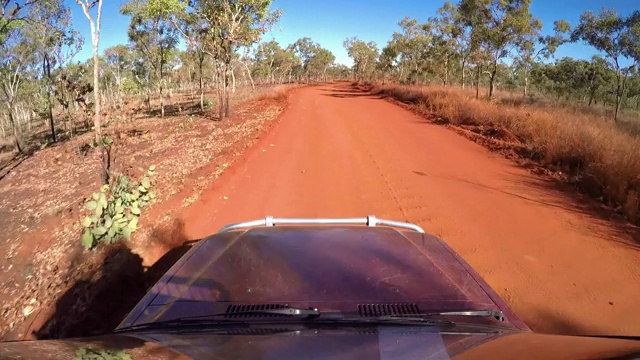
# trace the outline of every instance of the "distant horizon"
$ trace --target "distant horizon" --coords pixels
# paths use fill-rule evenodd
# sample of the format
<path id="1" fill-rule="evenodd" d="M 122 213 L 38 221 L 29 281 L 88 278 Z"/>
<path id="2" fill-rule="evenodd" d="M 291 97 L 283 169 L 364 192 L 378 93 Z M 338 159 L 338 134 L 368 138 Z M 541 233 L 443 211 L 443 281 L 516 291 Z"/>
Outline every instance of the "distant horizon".
<path id="1" fill-rule="evenodd" d="M 356 0 L 345 3 L 335 0 L 330 0 L 319 3 L 304 3 L 294 0 L 274 0 L 271 9 L 282 9 L 283 15 L 273 29 L 262 36 L 262 41 L 276 40 L 283 48 L 303 37 L 308 37 L 333 53 L 336 58 L 335 63 L 350 66 L 354 64 L 341 44 L 346 38 L 355 36 L 364 41 L 375 41 L 380 50 L 386 46 L 394 31 L 399 31 L 397 24 L 404 17 L 414 18 L 423 23 L 427 21 L 445 1 L 437 2 L 392 4 L 388 2 L 377 0 L 372 1 Z M 620 15 L 629 15 L 634 9 L 633 3 L 623 0 L 611 0 L 604 4 L 597 0 L 567 0 L 562 2 L 547 0 L 532 0 L 531 13 L 543 22 L 542 35 L 553 34 L 553 21 L 562 19 L 567 20 L 574 28 L 584 10 L 598 12 L 603 8 L 615 9 Z M 128 43 L 127 31 L 129 24 L 129 18 L 119 13 L 120 6 L 128 1 L 122 0 L 104 2 L 100 46 L 100 55 L 106 48 Z M 70 7 L 72 14 L 73 26 L 84 38 L 84 45 L 72 62 L 83 62 L 92 57 L 92 44 L 88 21 L 74 0 L 66 0 L 65 4 Z M 559 47 L 555 55 L 556 59 L 567 57 L 589 60 L 594 55 L 599 54 L 594 48 L 581 43 L 568 43 Z M 182 40 L 181 50 L 185 48 Z"/>

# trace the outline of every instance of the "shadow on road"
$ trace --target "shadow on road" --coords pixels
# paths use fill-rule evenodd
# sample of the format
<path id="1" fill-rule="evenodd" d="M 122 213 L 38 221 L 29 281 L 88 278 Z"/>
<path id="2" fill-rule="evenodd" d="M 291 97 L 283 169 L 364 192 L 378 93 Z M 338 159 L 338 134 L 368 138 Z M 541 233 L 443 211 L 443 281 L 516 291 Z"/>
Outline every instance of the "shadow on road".
<path id="1" fill-rule="evenodd" d="M 612 209 L 604 207 L 601 203 L 582 194 L 575 188 L 558 180 L 541 177 L 533 174 L 524 176 L 520 173 L 509 173 L 511 179 L 515 178 L 518 180 L 508 180 L 512 185 L 513 192 L 489 186 L 464 178 L 445 177 L 425 173 L 416 169 L 411 172 L 417 176 L 424 176 L 439 177 L 447 180 L 463 182 L 468 184 L 515 197 L 544 206 L 556 208 L 575 213 L 586 219 L 591 226 L 587 229 L 581 228 L 574 224 L 566 224 L 580 231 L 595 235 L 603 240 L 613 242 L 633 250 L 640 250 L 640 228 L 629 223 L 619 214 L 615 213 Z M 522 195 L 528 189 L 535 189 L 550 195 L 544 201 L 539 199 Z M 516 191 L 523 188 L 522 192 Z"/>
<path id="2" fill-rule="evenodd" d="M 573 321 L 562 317 L 555 311 L 545 309 L 536 311 L 532 319 L 525 321 L 532 330 L 537 333 L 559 335 L 572 335 L 576 336 L 595 335 L 604 335 L 597 329 L 589 327 L 578 321 Z M 587 320 L 587 316 L 585 316 L 585 321 Z"/>
<path id="3" fill-rule="evenodd" d="M 375 95 L 365 90 L 363 90 L 350 86 L 341 86 L 338 88 L 334 88 L 326 90 L 322 89 L 322 95 L 331 97 L 340 98 L 355 98 L 360 97 L 372 99 L 382 99 L 383 97 L 379 95 Z"/>
<path id="4" fill-rule="evenodd" d="M 579 227 L 574 224 L 566 224 L 580 231 L 595 235 L 603 240 L 613 242 L 633 250 L 640 250 L 640 228 L 630 223 L 621 215 L 610 208 L 580 192 L 577 188 L 561 181 L 534 175 L 531 175 L 523 178 L 521 175 L 519 180 L 514 182 L 514 186 L 533 188 L 550 194 L 552 199 L 558 199 L 548 205 L 559 207 L 577 213 L 586 218 L 591 226 L 587 229 Z"/>
<path id="5" fill-rule="evenodd" d="M 145 268 L 141 257 L 133 252 L 122 242 L 99 250 L 104 252 L 102 264 L 78 281 L 59 298 L 55 306 L 55 313 L 37 330 L 32 333 L 38 339 L 55 339 L 90 336 L 111 333 L 146 293 L 192 246 L 196 241 L 184 242 L 176 245 L 176 233 L 170 231 L 167 239 L 159 239 L 164 233 L 159 231 L 156 235 L 156 241 L 163 241 L 166 245 L 175 244 L 169 249 L 152 266 Z"/>

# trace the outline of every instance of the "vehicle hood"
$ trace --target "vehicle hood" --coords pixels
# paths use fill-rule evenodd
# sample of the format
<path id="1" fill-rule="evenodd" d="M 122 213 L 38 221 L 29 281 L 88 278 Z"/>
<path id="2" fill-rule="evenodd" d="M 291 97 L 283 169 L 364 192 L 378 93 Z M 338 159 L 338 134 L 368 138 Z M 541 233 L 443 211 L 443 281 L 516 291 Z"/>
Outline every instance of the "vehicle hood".
<path id="1" fill-rule="evenodd" d="M 261 228 L 217 234 L 199 242 L 180 259 L 147 294 L 122 323 L 120 327 L 190 316 L 223 313 L 233 304 L 283 304 L 294 307 L 316 308 L 322 311 L 357 312 L 362 309 L 382 315 L 405 310 L 407 304 L 415 304 L 420 312 L 468 309 L 488 309 L 505 311 L 508 320 L 500 325 L 528 330 L 474 271 L 440 239 L 426 234 L 400 231 L 384 227 L 317 227 L 283 227 Z"/>
<path id="2" fill-rule="evenodd" d="M 189 334 L 150 333 L 142 334 L 115 335 L 73 340 L 30 341 L 7 343 L 0 343 L 0 359 L 82 359 L 81 353 L 120 355 L 117 359 L 156 359 L 160 360 L 197 359 L 366 359 L 435 359 L 439 360 L 458 359 L 463 360 L 486 359 L 630 359 L 640 354 L 640 341 L 615 339 L 546 335 L 527 333 L 508 333 L 485 335 L 452 335 L 433 333 L 426 329 L 389 327 L 376 329 L 353 331 L 329 330 L 286 331 L 270 334 L 256 334 L 239 332 L 235 335 L 213 335 L 201 332 Z M 106 357 L 87 357 L 88 358 L 110 358 Z"/>

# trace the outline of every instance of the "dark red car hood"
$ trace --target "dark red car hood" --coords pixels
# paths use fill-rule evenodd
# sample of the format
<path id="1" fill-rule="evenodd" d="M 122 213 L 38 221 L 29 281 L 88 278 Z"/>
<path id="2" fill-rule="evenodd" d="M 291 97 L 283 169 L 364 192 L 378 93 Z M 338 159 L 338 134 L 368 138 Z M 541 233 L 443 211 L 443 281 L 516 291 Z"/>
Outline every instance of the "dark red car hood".
<path id="1" fill-rule="evenodd" d="M 640 342 L 631 340 L 541 335 L 531 333 L 477 275 L 453 251 L 437 238 L 412 232 L 400 232 L 387 228 L 262 228 L 244 232 L 231 232 L 213 236 L 198 243 L 165 275 L 122 323 L 121 327 L 184 316 L 203 315 L 225 311 L 231 304 L 287 304 L 291 306 L 357 312 L 358 305 L 378 306 L 379 312 L 394 304 L 416 304 L 421 311 L 467 309 L 502 309 L 507 317 L 507 321 L 463 319 L 477 325 L 466 325 L 461 322 L 450 330 L 432 326 L 310 327 L 302 323 L 266 324 L 234 327 L 214 326 L 185 329 L 181 327 L 143 329 L 105 336 L 80 339 L 0 343 L 0 359 L 69 359 L 84 353 L 120 355 L 120 359 L 396 359 L 612 359 L 640 352 Z"/>
<path id="2" fill-rule="evenodd" d="M 285 304 L 293 307 L 316 308 L 321 311 L 357 312 L 360 307 L 384 312 L 390 304 L 399 304 L 399 308 L 407 304 L 414 304 L 423 312 L 469 309 L 503 310 L 508 318 L 500 326 L 527 329 L 477 274 L 441 240 L 433 236 L 381 227 L 317 227 L 288 227 L 256 228 L 246 231 L 236 231 L 214 235 L 196 244 L 147 294 L 122 323 L 121 327 L 181 317 L 225 312 L 230 304 Z"/>
<path id="3" fill-rule="evenodd" d="M 81 359 L 81 353 L 121 355 L 115 359 L 152 360 L 214 359 L 279 359 L 356 359 L 379 360 L 398 359 L 406 360 L 423 359 L 447 360 L 506 359 L 633 359 L 640 355 L 640 341 L 616 339 L 547 335 L 522 332 L 485 335 L 452 335 L 433 333 L 430 329 L 382 327 L 378 329 L 360 330 L 320 330 L 292 331 L 270 334 L 255 334 L 238 332 L 234 335 L 214 335 L 206 332 L 186 333 L 157 332 L 153 333 L 103 336 L 83 339 L 32 341 L 0 343 L 0 359 Z M 85 358 L 111 358 L 94 356 Z"/>

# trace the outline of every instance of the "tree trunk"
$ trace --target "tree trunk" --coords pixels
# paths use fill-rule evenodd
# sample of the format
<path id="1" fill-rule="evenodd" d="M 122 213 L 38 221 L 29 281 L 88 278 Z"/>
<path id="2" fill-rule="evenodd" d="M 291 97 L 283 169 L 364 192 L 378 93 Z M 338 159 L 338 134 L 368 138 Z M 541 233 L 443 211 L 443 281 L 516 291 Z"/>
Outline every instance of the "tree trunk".
<path id="1" fill-rule="evenodd" d="M 620 108 L 621 98 L 617 93 L 616 95 L 615 105 L 614 118 L 614 122 L 617 122 Z"/>
<path id="2" fill-rule="evenodd" d="M 252 90 L 255 89 L 255 85 L 250 71 L 246 63 L 245 62 L 241 62 L 244 66 L 247 74 L 249 78 L 252 88 Z"/>
<path id="3" fill-rule="evenodd" d="M 56 137 L 54 121 L 52 108 L 51 95 L 51 83 L 52 79 L 51 78 L 50 63 L 48 55 L 45 55 L 43 59 L 43 67 L 46 72 L 47 82 L 46 93 L 47 91 L 47 100 L 48 112 L 51 134 L 53 143 L 57 142 L 57 137 Z"/>
<path id="4" fill-rule="evenodd" d="M 617 89 L 616 94 L 616 100 L 614 118 L 614 122 L 618 121 L 618 117 L 621 105 L 623 101 L 624 93 L 626 85 L 626 79 L 627 79 L 626 75 L 619 74 Z"/>
<path id="5" fill-rule="evenodd" d="M 235 93 L 236 91 L 236 84 L 235 73 L 233 67 L 231 67 L 230 72 L 231 72 L 232 84 L 232 91 L 230 92 Z"/>
<path id="6" fill-rule="evenodd" d="M 21 154 L 23 149 L 22 149 L 19 138 L 19 131 L 18 127 L 15 122 L 15 120 L 13 116 L 13 104 L 10 103 L 9 106 L 9 112 L 8 110 L 10 124 L 12 128 L 16 150 Z"/>
<path id="7" fill-rule="evenodd" d="M 218 97 L 218 101 L 219 119 L 217 120 L 223 120 L 224 116 L 224 84 L 223 86 L 224 81 L 221 67 L 214 61 L 216 81 L 216 88 Z"/>
<path id="8" fill-rule="evenodd" d="M 616 89 L 614 115 L 614 122 L 617 122 L 620 106 L 622 95 L 621 73 L 619 69 L 617 72 L 616 79 Z"/>
<path id="9" fill-rule="evenodd" d="M 75 130 L 74 121 L 71 112 L 71 110 L 67 105 L 66 109 L 68 118 L 70 137 L 71 139 L 74 135 L 74 128 Z"/>
<path id="10" fill-rule="evenodd" d="M 199 78 L 199 97 L 200 107 L 200 111 L 204 111 L 204 99 L 203 80 L 202 73 L 201 71 Z"/>
<path id="11" fill-rule="evenodd" d="M 523 72 L 524 70 L 524 86 L 523 97 L 525 98 L 527 97 L 528 85 L 528 72 L 525 65 Z"/>
<path id="12" fill-rule="evenodd" d="M 225 64 L 224 71 L 224 117 L 227 118 L 229 117 L 230 108 L 229 105 L 229 93 L 228 89 L 229 83 L 229 64 Z"/>
<path id="13" fill-rule="evenodd" d="M 493 64 L 493 68 L 491 71 L 490 75 L 489 94 L 489 98 L 491 99 L 493 95 L 494 91 L 494 86 L 495 76 L 497 72 L 497 63 L 495 63 Z"/>
<path id="14" fill-rule="evenodd" d="M 4 121 L 0 123 L 0 129 L 2 132 L 2 138 L 6 138 L 6 134 L 5 123 Z M 3 117 L 4 120 L 7 117 Z"/>
<path id="15" fill-rule="evenodd" d="M 94 124 L 95 138 L 98 143 L 101 138 L 102 134 L 101 121 L 101 101 L 99 83 L 99 48 L 97 35 L 94 29 L 93 48 L 93 60 L 94 70 L 93 74 L 94 88 Z M 103 183 L 108 183 L 104 179 L 104 175 L 103 178 Z"/>
<path id="16" fill-rule="evenodd" d="M 476 65 L 476 99 L 479 99 L 480 78 L 482 68 L 481 64 L 477 64 L 479 65 Z"/>
<path id="17" fill-rule="evenodd" d="M 89 8 L 82 4 L 83 9 L 90 23 L 93 49 L 93 63 L 94 69 L 93 73 L 94 89 L 94 130 L 96 143 L 102 144 L 101 112 L 100 81 L 99 47 L 101 18 L 101 13 L 103 1 L 101 0 L 97 0 L 98 9 L 95 25 L 89 12 Z M 109 178 L 109 160 L 106 153 L 106 149 L 102 145 L 102 167 L 100 176 L 101 178 L 102 184 L 108 184 Z"/>
<path id="18" fill-rule="evenodd" d="M 162 78 L 160 81 L 159 91 L 160 101 L 161 114 L 161 118 L 164 118 L 165 114 L 164 99 L 163 86 L 162 82 L 163 84 Z"/>
<path id="19" fill-rule="evenodd" d="M 151 112 L 151 102 L 150 104 L 151 98 L 151 92 L 150 85 L 148 85 L 146 91 L 146 97 L 145 102 L 147 106 L 147 111 L 150 112 Z"/>
<path id="20" fill-rule="evenodd" d="M 447 56 L 445 60 L 445 72 L 444 83 L 444 87 L 447 87 L 448 82 L 449 70 L 449 56 Z"/>
<path id="21" fill-rule="evenodd" d="M 462 72 L 461 81 L 462 89 L 465 89 L 465 71 L 466 59 L 463 59 L 462 62 Z"/>

